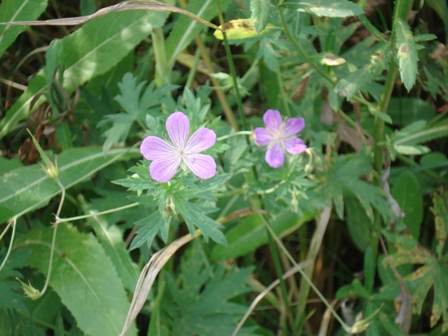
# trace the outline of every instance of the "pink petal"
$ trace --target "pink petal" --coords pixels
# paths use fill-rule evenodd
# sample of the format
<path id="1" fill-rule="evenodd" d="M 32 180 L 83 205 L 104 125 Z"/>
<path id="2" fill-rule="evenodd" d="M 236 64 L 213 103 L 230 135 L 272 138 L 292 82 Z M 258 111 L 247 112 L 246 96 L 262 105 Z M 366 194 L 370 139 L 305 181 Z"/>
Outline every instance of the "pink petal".
<path id="1" fill-rule="evenodd" d="M 271 141 L 272 143 L 273 138 L 271 134 L 266 128 L 257 128 L 254 130 L 255 134 L 255 140 L 258 145 L 263 146 L 268 145 Z"/>
<path id="2" fill-rule="evenodd" d="M 166 126 L 168 134 L 175 147 L 182 150 L 184 149 L 188 139 L 189 133 L 190 124 L 187 116 L 181 112 L 175 112 L 169 116 L 166 122 Z"/>
<path id="3" fill-rule="evenodd" d="M 170 156 L 172 157 L 160 158 L 155 160 L 151 163 L 149 168 L 150 174 L 152 178 L 159 182 L 166 182 L 170 180 L 174 176 L 180 164 L 180 156 Z"/>
<path id="4" fill-rule="evenodd" d="M 284 161 L 284 154 L 282 149 L 279 143 L 275 143 L 274 145 L 267 150 L 265 158 L 267 163 L 273 168 L 277 168 L 283 165 Z"/>
<path id="5" fill-rule="evenodd" d="M 188 154 L 198 153 L 208 149 L 214 145 L 216 141 L 216 136 L 215 132 L 209 129 L 205 128 L 200 128 L 194 133 L 188 141 L 185 149 L 185 153 Z"/>
<path id="6" fill-rule="evenodd" d="M 275 132 L 277 132 L 280 128 L 282 123 L 282 119 L 281 115 L 278 110 L 274 110 L 268 109 L 270 110 L 267 110 L 263 117 L 264 122 L 267 128 Z"/>
<path id="7" fill-rule="evenodd" d="M 291 154 L 299 154 L 306 150 L 307 147 L 303 140 L 298 138 L 289 138 L 291 139 L 287 139 L 283 140 L 283 144 L 286 150 Z"/>
<path id="8" fill-rule="evenodd" d="M 294 135 L 302 131 L 305 126 L 305 120 L 302 118 L 291 118 L 286 121 L 283 132 L 283 136 L 286 137 Z"/>
<path id="9" fill-rule="evenodd" d="M 177 155 L 176 150 L 168 143 L 162 139 L 154 136 L 149 136 L 144 139 L 140 147 L 140 151 L 144 157 L 148 160 L 155 160 L 160 158 L 164 158 Z"/>
<path id="10" fill-rule="evenodd" d="M 207 155 L 199 154 L 184 155 L 184 162 L 193 173 L 197 176 L 202 179 L 207 179 L 213 177 L 216 173 L 216 164 L 214 160 L 211 156 Z"/>

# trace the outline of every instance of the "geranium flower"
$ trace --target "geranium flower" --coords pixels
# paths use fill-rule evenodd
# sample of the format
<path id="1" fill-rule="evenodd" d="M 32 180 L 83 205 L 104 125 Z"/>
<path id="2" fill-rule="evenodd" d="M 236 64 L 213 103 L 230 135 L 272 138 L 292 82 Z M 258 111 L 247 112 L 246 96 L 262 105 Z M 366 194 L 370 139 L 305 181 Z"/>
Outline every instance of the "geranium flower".
<path id="1" fill-rule="evenodd" d="M 291 118 L 283 122 L 279 111 L 269 109 L 264 114 L 263 118 L 266 128 L 255 128 L 255 141 L 259 146 L 269 146 L 265 156 L 266 161 L 272 168 L 277 168 L 283 165 L 284 161 L 284 150 L 291 154 L 299 154 L 306 150 L 307 147 L 303 140 L 294 136 L 297 134 L 305 127 L 305 122 L 303 118 Z"/>
<path id="2" fill-rule="evenodd" d="M 167 131 L 171 142 L 166 141 L 156 136 L 149 136 L 143 140 L 140 149 L 143 156 L 148 160 L 153 161 L 150 165 L 149 170 L 151 177 L 160 182 L 167 182 L 172 178 L 181 164 L 185 170 L 184 164 L 197 176 L 202 179 L 207 179 L 213 177 L 216 172 L 216 164 L 213 158 L 209 155 L 199 154 L 201 152 L 208 149 L 214 145 L 216 140 L 216 135 L 212 130 L 205 128 L 199 128 L 189 139 L 190 124 L 187 116 L 181 112 L 175 112 L 169 116 L 166 122 Z"/>

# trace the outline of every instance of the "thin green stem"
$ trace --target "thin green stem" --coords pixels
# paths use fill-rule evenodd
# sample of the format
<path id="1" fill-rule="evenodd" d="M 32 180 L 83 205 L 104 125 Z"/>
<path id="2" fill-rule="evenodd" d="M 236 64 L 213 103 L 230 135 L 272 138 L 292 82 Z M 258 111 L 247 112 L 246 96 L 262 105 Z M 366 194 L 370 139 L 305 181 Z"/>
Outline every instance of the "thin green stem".
<path id="1" fill-rule="evenodd" d="M 9 222 L 4 232 L 0 238 L 0 240 L 12 224 L 12 233 L 10 242 L 5 258 L 0 266 L 0 271 L 2 270 L 8 259 L 11 251 L 12 250 L 12 246 L 14 241 L 16 225 L 17 218 L 15 217 L 13 217 Z"/>
<path id="2" fill-rule="evenodd" d="M 383 169 L 385 150 L 384 146 L 379 145 L 384 142 L 384 130 L 385 124 L 383 120 L 375 116 L 374 123 L 374 139 L 375 143 L 374 152 L 374 158 L 373 167 L 376 173 L 374 179 L 375 185 L 381 188 L 381 177 Z M 382 112 L 386 113 L 392 94 L 398 71 L 398 64 L 392 59 L 390 67 L 386 79 L 378 109 Z M 391 38 L 391 44 L 394 45 L 395 41 L 395 31 L 396 26 L 395 22 L 399 19 L 407 21 L 412 7 L 412 0 L 397 0 L 394 13 L 394 23 Z M 380 212 L 375 208 L 374 217 L 374 222 L 372 228 L 370 243 L 372 251 L 372 258 L 374 263 L 376 263 L 378 252 L 378 248 L 382 218 Z M 366 279 L 366 283 L 372 284 L 372 288 L 366 288 L 370 293 L 373 289 L 373 279 Z M 371 276 L 375 278 L 375 272 L 371 272 Z"/>
<path id="3" fill-rule="evenodd" d="M 91 214 L 78 216 L 67 218 L 60 218 L 56 217 L 56 225 L 62 223 L 67 222 L 71 222 L 88 218 L 95 216 L 107 214 L 112 213 L 131 208 L 138 206 L 139 204 L 141 204 L 136 202 L 131 204 L 116 208 L 100 212 L 96 212 Z"/>
<path id="4" fill-rule="evenodd" d="M 224 28 L 223 28 L 222 33 L 223 33 L 224 43 L 225 48 L 230 71 L 233 81 L 236 98 L 240 119 L 241 125 L 243 129 L 247 129 L 247 125 L 246 123 L 245 116 L 242 104 L 241 97 L 239 90 L 237 78 L 234 64 L 226 32 Z M 218 11 L 218 15 L 221 27 L 223 27 L 224 27 L 224 20 L 221 9 L 220 2 L 219 0 L 216 0 L 217 7 Z M 250 144 L 250 141 L 248 137 L 246 137 L 247 144 Z"/>
<path id="5" fill-rule="evenodd" d="M 285 112 L 288 117 L 292 117 L 291 112 L 289 106 L 288 100 L 285 89 L 284 88 L 283 80 L 279 66 L 278 65 L 276 73 L 278 82 L 279 82 L 281 95 L 284 106 Z"/>
<path id="6" fill-rule="evenodd" d="M 170 83 L 170 70 L 168 67 L 166 54 L 165 47 L 165 43 L 164 34 L 162 28 L 153 28 L 151 34 L 153 45 L 154 51 L 156 72 L 155 77 L 156 83 L 158 87 L 166 83 Z"/>
<path id="7" fill-rule="evenodd" d="M 327 73 L 323 67 L 310 57 L 300 44 L 294 37 L 290 31 L 286 22 L 283 11 L 279 4 L 279 1 L 277 0 L 276 5 L 282 24 L 285 33 L 287 37 L 293 45 L 303 59 L 308 63 L 325 79 L 333 86 L 335 85 L 335 80 L 331 77 L 329 73 Z"/>
<path id="8" fill-rule="evenodd" d="M 49 264 L 48 269 L 46 280 L 43 288 L 40 292 L 40 296 L 44 295 L 48 287 L 50 281 L 53 263 L 56 238 L 58 225 L 57 226 L 57 222 L 54 226 L 54 228 L 51 247 Z M 58 219 L 65 199 L 65 193 L 66 195 L 65 189 L 61 182 L 60 182 L 59 178 L 54 178 L 55 182 L 58 184 L 61 189 L 61 200 L 59 204 L 57 212 L 55 216 Z"/>
<path id="9" fill-rule="evenodd" d="M 243 135 L 251 135 L 252 133 L 252 131 L 241 131 L 237 132 L 231 133 L 230 134 L 217 138 L 217 141 L 221 141 L 229 138 L 234 136 Z"/>
<path id="10" fill-rule="evenodd" d="M 260 217 L 263 223 L 274 239 L 279 247 L 290 261 L 296 267 L 303 278 L 308 283 L 311 288 L 325 305 L 338 322 L 340 323 L 344 330 L 349 331 L 350 327 L 346 325 L 342 318 L 340 317 L 331 305 L 312 282 L 306 274 L 294 259 L 283 244 L 280 239 L 276 236 L 274 232 L 267 222 L 263 215 L 260 213 Z"/>
<path id="11" fill-rule="evenodd" d="M 283 303 L 284 308 L 285 306 L 286 314 L 287 318 L 292 330 L 292 334 L 295 334 L 294 323 L 292 317 L 286 284 L 283 278 L 283 274 L 277 249 L 271 233 L 268 229 L 267 231 L 269 246 L 271 252 L 275 270 L 277 278 L 279 281 Z M 287 329 L 283 331 L 287 333 Z"/>

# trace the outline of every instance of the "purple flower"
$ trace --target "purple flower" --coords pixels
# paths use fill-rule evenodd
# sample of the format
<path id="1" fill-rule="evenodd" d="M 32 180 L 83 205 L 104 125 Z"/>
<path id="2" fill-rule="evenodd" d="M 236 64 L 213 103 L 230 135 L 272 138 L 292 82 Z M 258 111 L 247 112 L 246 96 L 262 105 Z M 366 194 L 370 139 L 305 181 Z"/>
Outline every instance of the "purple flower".
<path id="1" fill-rule="evenodd" d="M 305 122 L 303 118 L 289 118 L 286 122 L 282 122 L 281 114 L 276 110 L 267 110 L 263 117 L 266 128 L 255 128 L 255 140 L 258 145 L 264 146 L 268 146 L 265 158 L 267 163 L 273 168 L 277 168 L 283 165 L 284 161 L 284 150 L 291 154 L 301 154 L 307 147 L 302 139 L 295 137 L 305 126 Z"/>
<path id="2" fill-rule="evenodd" d="M 190 124 L 187 116 L 181 112 L 175 112 L 169 116 L 166 122 L 166 127 L 171 143 L 155 136 L 149 136 L 143 140 L 140 149 L 143 156 L 148 160 L 152 160 L 149 169 L 151 177 L 160 182 L 167 182 L 173 177 L 182 162 L 197 176 L 202 179 L 207 179 L 213 177 L 216 172 L 216 164 L 214 160 L 211 156 L 199 153 L 213 146 L 216 140 L 216 135 L 212 130 L 205 128 L 199 128 L 189 139 Z"/>

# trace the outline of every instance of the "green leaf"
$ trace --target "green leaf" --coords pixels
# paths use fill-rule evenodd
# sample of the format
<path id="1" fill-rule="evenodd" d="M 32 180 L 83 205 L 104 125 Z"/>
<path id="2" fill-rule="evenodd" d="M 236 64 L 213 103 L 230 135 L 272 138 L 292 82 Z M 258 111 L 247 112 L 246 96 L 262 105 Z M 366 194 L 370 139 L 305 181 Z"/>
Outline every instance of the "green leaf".
<path id="1" fill-rule="evenodd" d="M 397 56 L 399 64 L 399 67 L 401 78 L 407 90 L 410 91 L 414 84 L 415 84 L 418 67 L 417 65 L 418 61 L 417 48 L 411 31 L 407 23 L 400 19 L 397 19 L 395 29 L 396 27 L 396 40 Z"/>
<path id="2" fill-rule="evenodd" d="M 54 180 L 49 177 L 41 168 L 40 164 L 35 164 L 30 166 L 18 168 L 0 177 L 0 214 L 0 223 L 14 216 L 20 216 L 30 211 L 41 208 L 47 204 L 50 199 L 61 193 L 61 189 Z M 76 184 L 87 179 L 94 173 L 118 160 L 128 158 L 138 153 L 138 150 L 120 149 L 111 150 L 107 155 L 103 154 L 100 148 L 92 147 L 83 147 L 66 150 L 57 157 L 57 162 L 59 170 L 59 178 L 63 186 L 67 189 Z"/>
<path id="3" fill-rule="evenodd" d="M 168 58 L 168 69 L 172 68 L 178 55 L 185 49 L 204 27 L 202 24 L 182 14 L 177 21 L 166 42 L 166 54 Z M 216 0 L 190 0 L 185 9 L 190 12 L 204 19 L 209 21 L 217 15 L 217 11 Z M 223 12 L 225 12 L 227 7 L 232 1 L 230 0 L 220 0 L 220 7 Z"/>
<path id="4" fill-rule="evenodd" d="M 419 145 L 410 145 L 412 146 L 406 145 L 402 145 L 394 144 L 393 146 L 395 150 L 399 153 L 406 155 L 421 155 L 426 154 L 430 152 L 430 150 L 428 147 Z"/>
<path id="5" fill-rule="evenodd" d="M 343 18 L 353 16 L 358 16 L 364 14 L 363 9 L 357 4 L 347 0 L 339 0 L 335 1 L 331 0 L 319 0 L 310 2 L 306 1 L 301 1 L 300 5 L 306 5 L 306 11 L 318 16 L 335 17 L 339 17 Z"/>
<path id="6" fill-rule="evenodd" d="M 107 336 L 119 334 L 126 318 L 127 312 L 130 306 L 126 294 L 113 265 L 98 242 L 93 235 L 80 233 L 72 225 L 62 224 L 58 228 L 50 285 L 60 297 L 63 303 L 70 311 L 75 318 L 79 327 L 85 334 L 98 336 L 103 335 Z M 37 269 L 45 275 L 47 275 L 51 244 L 54 228 L 39 228 L 31 231 L 26 235 L 17 240 L 14 250 L 27 250 L 32 252 L 26 264 Z M 131 329 L 130 335 L 137 335 L 135 327 Z"/>
<path id="7" fill-rule="evenodd" d="M 34 110 L 47 99 L 42 95 L 38 100 L 34 101 L 35 95 L 47 88 L 48 83 L 45 79 L 44 73 L 60 65 L 65 69 L 63 76 L 64 80 L 63 85 L 68 93 L 72 92 L 76 87 L 97 76 L 104 73 L 110 69 L 126 56 L 148 35 L 154 26 L 163 24 L 159 18 L 163 13 L 159 12 L 135 11 L 122 11 L 124 12 L 111 13 L 93 20 L 89 22 L 72 34 L 60 40 L 55 40 L 51 43 L 47 55 L 56 54 L 52 57 L 58 60 L 58 64 L 52 64 L 47 61 L 46 66 L 30 82 L 27 89 L 7 113 L 0 124 L 0 139 L 4 137 L 19 121 L 27 117 L 32 101 Z M 58 49 L 56 53 L 52 48 Z"/>
<path id="8" fill-rule="evenodd" d="M 413 173 L 409 172 L 402 173 L 395 182 L 391 191 L 391 194 L 400 206 L 401 210 L 405 215 L 403 221 L 409 228 L 409 232 L 415 239 L 419 238 L 421 223 L 423 219 L 423 199 L 419 182 Z"/>
<path id="9" fill-rule="evenodd" d="M 126 139 L 133 124 L 139 119 L 143 121 L 146 115 L 154 108 L 153 113 L 160 114 L 164 98 L 177 86 L 171 85 L 163 85 L 155 89 L 155 83 L 154 81 L 143 91 L 146 81 L 141 82 L 137 84 L 138 77 L 134 76 L 130 73 L 126 73 L 123 77 L 122 82 L 118 84 L 121 93 L 114 98 L 116 99 L 124 110 L 124 113 L 114 114 L 108 114 L 98 123 L 98 127 L 112 123 L 111 127 L 103 133 L 106 138 L 102 151 L 106 152 L 114 145 L 118 144 Z"/>
<path id="10" fill-rule="evenodd" d="M 370 221 L 366 214 L 365 210 L 360 206 L 359 201 L 355 198 L 350 198 L 346 200 L 347 218 L 347 223 L 350 234 L 355 244 L 361 251 L 365 251 L 369 245 L 371 236 L 371 226 Z"/>
<path id="11" fill-rule="evenodd" d="M 405 126 L 414 122 L 422 120 L 429 120 L 436 116 L 436 110 L 433 105 L 426 101 L 422 99 L 409 97 L 392 97 L 387 110 L 387 114 L 391 116 L 394 124 L 402 126 Z M 446 121 L 445 124 L 448 124 Z"/>
<path id="12" fill-rule="evenodd" d="M 47 5 L 48 0 L 24 0 L 20 1 L 14 0 L 3 0 L 0 6 L 0 22 L 29 21 L 37 19 L 44 11 Z M 5 51 L 16 39 L 18 35 L 27 29 L 27 26 L 16 26 L 0 25 L 0 58 Z"/>
<path id="13" fill-rule="evenodd" d="M 155 211 L 153 214 L 140 220 L 135 223 L 139 228 L 136 233 L 136 235 L 131 244 L 130 251 L 141 246 L 145 243 L 148 248 L 151 247 L 153 241 L 158 232 L 161 231 L 161 235 L 164 241 L 167 242 L 169 226 L 162 217 L 159 211 Z"/>
<path id="14" fill-rule="evenodd" d="M 379 109 L 374 108 L 369 106 L 369 111 L 373 116 L 377 117 L 382 120 L 386 122 L 387 123 L 391 124 L 392 122 L 392 121 L 391 117 L 387 114 L 378 110 Z"/>
<path id="15" fill-rule="evenodd" d="M 259 247 L 267 243 L 268 239 L 266 228 L 263 223 L 259 215 L 252 215 L 242 220 L 238 225 L 225 233 L 228 246 L 215 246 L 212 252 L 212 259 L 232 259 L 252 252 Z M 269 223 L 269 224 L 276 235 L 281 238 L 295 231 L 299 228 L 306 222 L 314 218 L 316 214 L 306 210 L 302 209 L 304 216 L 300 218 L 294 212 L 285 212 L 277 218 Z"/>
<path id="16" fill-rule="evenodd" d="M 414 304 L 413 309 L 413 313 L 421 315 L 423 303 L 431 287 L 434 287 L 434 292 L 432 306 L 432 312 L 429 325 L 433 328 L 443 315 L 442 331 L 445 332 L 448 328 L 448 269 L 446 260 L 437 260 L 430 251 L 421 246 L 417 246 L 413 249 L 404 249 L 397 245 L 397 253 L 383 260 L 384 267 L 388 267 L 388 263 L 391 262 L 397 266 L 404 264 L 423 264 L 424 266 L 420 267 L 414 272 L 404 278 L 404 280 L 415 285 L 410 286 L 412 294 L 412 300 Z"/>
<path id="17" fill-rule="evenodd" d="M 250 291 L 250 287 L 245 285 L 253 268 L 244 268 L 240 269 L 232 268 L 225 273 L 224 263 L 214 268 L 208 261 L 207 256 L 199 242 L 194 242 L 188 256 L 182 259 L 180 273 L 175 278 L 167 273 L 167 284 L 174 306 L 165 304 L 166 309 L 173 316 L 172 335 L 196 335 L 200 336 L 217 335 L 230 335 L 233 331 L 237 321 L 248 308 L 230 300 L 235 297 Z"/>
<path id="18" fill-rule="evenodd" d="M 435 229 L 436 233 L 437 245 L 436 250 L 439 257 L 441 256 L 447 239 L 448 233 L 448 193 L 445 192 L 440 194 L 435 193 L 433 197 L 433 206 L 431 210 L 434 215 L 435 219 Z"/>
<path id="19" fill-rule="evenodd" d="M 84 213 L 94 215 L 87 219 L 87 223 L 92 227 L 99 242 L 110 259 L 113 263 L 126 289 L 133 292 L 139 276 L 137 266 L 131 259 L 129 254 L 123 241 L 123 231 L 115 224 L 111 225 L 104 216 L 98 215 L 95 214 L 95 208 L 87 204 L 81 196 L 77 198 L 82 200 L 80 202 Z"/>
<path id="20" fill-rule="evenodd" d="M 256 32 L 259 33 L 265 28 L 268 22 L 271 6 L 270 0 L 251 0 L 250 4 L 251 16 L 252 21 Z"/>
<path id="21" fill-rule="evenodd" d="M 176 210 L 181 214 L 184 219 L 186 223 L 190 233 L 193 234 L 195 230 L 194 227 L 197 227 L 202 233 L 206 241 L 210 238 L 216 242 L 222 245 L 227 245 L 225 237 L 221 230 L 222 229 L 222 225 L 214 220 L 205 215 L 203 210 L 197 205 L 183 200 L 178 197 L 174 196 L 173 201 L 175 205 Z"/>
<path id="22" fill-rule="evenodd" d="M 366 214 L 370 221 L 373 221 L 373 211 L 372 206 L 380 211 L 381 214 L 386 218 L 391 215 L 390 208 L 383 192 L 380 188 L 362 180 L 361 177 L 371 171 L 371 162 L 369 153 L 366 148 L 348 160 L 346 157 L 340 157 L 336 162 L 334 166 L 328 169 L 326 178 L 326 183 L 323 187 L 322 192 L 327 198 L 333 199 L 338 216 L 343 217 L 343 195 L 346 194 L 356 197 L 364 209 Z"/>
<path id="23" fill-rule="evenodd" d="M 372 81 L 372 74 L 365 68 L 361 68 L 349 75 L 345 78 L 340 79 L 336 85 L 335 89 L 338 94 L 345 97 L 350 100 L 356 94 L 366 85 Z"/>

